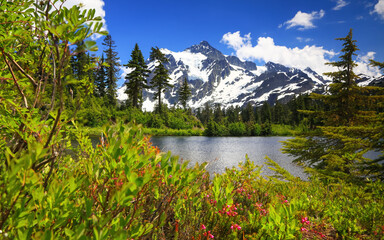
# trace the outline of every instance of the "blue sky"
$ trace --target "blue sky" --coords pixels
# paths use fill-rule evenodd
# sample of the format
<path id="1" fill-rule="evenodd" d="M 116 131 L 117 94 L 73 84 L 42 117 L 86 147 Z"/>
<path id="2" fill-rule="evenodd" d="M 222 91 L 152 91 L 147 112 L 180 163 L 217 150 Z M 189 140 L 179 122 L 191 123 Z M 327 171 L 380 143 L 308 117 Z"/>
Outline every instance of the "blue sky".
<path id="1" fill-rule="evenodd" d="M 116 44 L 120 59 L 124 65 L 129 61 L 131 51 L 137 42 L 145 57 L 149 56 L 150 48 L 156 46 L 174 51 L 182 51 L 190 46 L 206 40 L 214 47 L 228 55 L 235 55 L 244 60 L 251 60 L 261 65 L 268 60 L 295 67 L 309 66 L 320 73 L 330 69 L 324 66 L 324 62 L 336 60 L 343 43 L 334 38 L 345 37 L 352 27 L 355 40 L 360 50 L 356 59 L 360 64 L 357 71 L 374 75 L 380 72 L 367 66 L 367 59 L 372 58 L 378 61 L 384 61 L 384 0 L 269 0 L 148 0 L 144 1 L 118 0 L 69 0 L 69 2 L 83 2 L 87 8 L 96 8 L 98 12 L 104 19 L 108 30 Z"/>

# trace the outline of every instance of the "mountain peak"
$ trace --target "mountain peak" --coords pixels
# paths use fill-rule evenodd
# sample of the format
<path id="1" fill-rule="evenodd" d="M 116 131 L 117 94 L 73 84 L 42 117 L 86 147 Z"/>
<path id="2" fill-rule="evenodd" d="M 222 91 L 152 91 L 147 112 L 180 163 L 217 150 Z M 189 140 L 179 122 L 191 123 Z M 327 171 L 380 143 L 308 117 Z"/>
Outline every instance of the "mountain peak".
<path id="1" fill-rule="evenodd" d="M 199 45 L 204 46 L 211 47 L 211 46 L 207 41 L 203 40 L 204 41 L 201 41 Z"/>
<path id="2" fill-rule="evenodd" d="M 225 56 L 218 50 L 213 47 L 206 41 L 203 41 L 199 43 L 201 44 L 194 45 L 186 49 L 187 50 L 188 50 L 192 53 L 200 53 L 208 57 L 209 58 L 218 59 L 216 60 L 221 60 L 225 59 Z"/>
<path id="3" fill-rule="evenodd" d="M 289 68 L 281 64 L 268 61 L 265 65 L 266 66 L 268 71 L 279 71 L 288 72 L 289 70 Z"/>

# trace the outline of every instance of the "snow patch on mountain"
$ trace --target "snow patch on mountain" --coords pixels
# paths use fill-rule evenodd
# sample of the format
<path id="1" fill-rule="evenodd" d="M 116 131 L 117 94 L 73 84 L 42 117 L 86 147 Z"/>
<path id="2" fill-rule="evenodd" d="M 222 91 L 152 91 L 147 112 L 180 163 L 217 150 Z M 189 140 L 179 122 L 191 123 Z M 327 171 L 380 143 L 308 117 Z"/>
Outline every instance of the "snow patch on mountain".
<path id="1" fill-rule="evenodd" d="M 181 65 L 186 66 L 186 69 L 188 73 L 188 78 L 192 80 L 196 79 L 200 79 L 206 82 L 208 81 L 209 73 L 208 71 L 205 71 L 201 68 L 203 68 L 203 61 L 207 59 L 208 58 L 204 55 L 200 53 L 193 53 L 189 50 L 188 50 L 181 52 L 173 52 L 167 49 L 161 49 L 162 53 L 166 55 L 172 55 L 175 60 L 177 65 L 179 66 Z M 176 80 L 179 76 L 180 78 L 181 71 L 178 71 L 173 73 Z"/>
<path id="2" fill-rule="evenodd" d="M 117 99 L 120 101 L 124 101 L 128 99 L 128 95 L 125 93 L 126 89 L 126 85 L 124 84 L 122 87 L 117 89 Z"/>
<path id="3" fill-rule="evenodd" d="M 267 71 L 267 67 L 265 66 L 257 66 L 257 70 L 250 71 L 256 76 L 259 76 L 263 73 Z"/>
<path id="4" fill-rule="evenodd" d="M 164 66 L 169 70 L 170 82 L 174 87 L 166 91 L 163 95 L 163 103 L 169 106 L 178 106 L 178 91 L 185 77 L 187 78 L 192 94 L 191 98 L 188 102 L 188 106 L 195 109 L 203 107 L 205 103 L 213 104 L 218 103 L 224 107 L 235 106 L 244 106 L 249 103 L 260 105 L 266 100 L 272 105 L 278 100 L 285 103 L 295 95 L 300 94 L 309 93 L 313 91 L 321 92 L 331 81 L 329 77 L 319 74 L 308 68 L 302 69 L 294 68 L 271 62 L 266 63 L 264 66 L 257 66 L 254 62 L 242 61 L 235 56 L 225 56 L 221 52 L 214 48 L 206 41 L 202 41 L 200 44 L 192 46 L 181 52 L 176 52 L 166 49 L 160 49 L 170 61 Z M 148 111 L 153 111 L 156 103 L 153 99 L 154 91 L 150 89 L 143 92 L 143 110 Z M 382 81 L 383 77 L 379 78 L 372 78 L 364 75 L 360 81 L 360 85 L 366 85 L 370 84 L 374 81 Z M 119 101 L 127 100 L 127 95 L 124 93 L 125 85 L 117 91 Z M 157 63 L 147 60 L 149 70 L 153 71 Z M 154 74 L 150 74 L 149 78 L 147 79 L 149 83 Z"/>

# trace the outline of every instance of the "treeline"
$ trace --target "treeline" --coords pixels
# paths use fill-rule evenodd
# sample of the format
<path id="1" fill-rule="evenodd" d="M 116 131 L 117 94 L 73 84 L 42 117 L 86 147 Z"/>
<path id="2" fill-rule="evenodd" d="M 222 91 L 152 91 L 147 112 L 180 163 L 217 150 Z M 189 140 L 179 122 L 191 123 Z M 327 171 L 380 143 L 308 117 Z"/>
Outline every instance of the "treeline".
<path id="1" fill-rule="evenodd" d="M 308 94 L 302 95 L 295 96 L 287 103 L 283 104 L 278 101 L 272 106 L 268 102 L 264 102 L 261 106 L 255 106 L 249 103 L 243 108 L 231 106 L 227 108 L 222 107 L 220 104 L 215 104 L 212 108 L 210 104 L 206 103 L 203 108 L 198 108 L 195 114 L 205 127 L 205 135 L 212 136 L 225 136 L 229 135 L 234 136 L 264 136 L 273 134 L 273 126 L 278 126 L 293 129 L 294 127 L 302 131 L 309 129 L 315 124 L 315 119 L 302 113 L 301 110 L 316 110 L 322 108 L 321 102 L 311 100 Z"/>

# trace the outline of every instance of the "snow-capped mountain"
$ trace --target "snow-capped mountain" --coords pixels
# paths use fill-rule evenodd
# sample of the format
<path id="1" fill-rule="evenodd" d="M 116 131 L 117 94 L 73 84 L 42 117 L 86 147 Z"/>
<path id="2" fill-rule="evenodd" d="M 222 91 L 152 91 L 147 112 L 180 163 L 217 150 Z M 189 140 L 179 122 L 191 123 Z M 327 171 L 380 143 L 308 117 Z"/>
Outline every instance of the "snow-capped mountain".
<path id="1" fill-rule="evenodd" d="M 169 70 L 170 82 L 175 86 L 164 94 L 164 103 L 172 106 L 178 103 L 178 91 L 184 79 L 187 78 L 189 84 L 192 92 L 192 96 L 188 103 L 189 107 L 196 108 L 201 107 L 207 102 L 212 104 L 219 103 L 226 107 L 231 106 L 238 106 L 242 107 L 248 103 L 259 105 L 266 101 L 273 105 L 278 100 L 283 102 L 287 101 L 296 94 L 312 92 L 316 89 L 321 89 L 331 82 L 309 68 L 303 69 L 291 68 L 278 64 L 270 62 L 266 63 L 265 66 L 257 66 L 254 62 L 242 61 L 235 56 L 225 56 L 221 52 L 214 48 L 207 42 L 204 41 L 199 44 L 191 47 L 181 52 L 174 52 L 167 49 L 160 49 L 170 61 L 165 67 Z M 143 97 L 144 98 L 143 109 L 147 111 L 152 111 L 154 107 L 155 101 L 153 101 L 153 91 L 149 90 L 144 92 Z M 125 86 L 118 90 L 118 100 L 126 100 L 128 96 L 124 94 Z M 151 71 L 155 68 L 155 62 L 148 62 L 148 66 Z M 367 77 L 363 82 L 366 84 L 374 80 Z M 153 76 L 149 76 L 148 80 Z"/>

